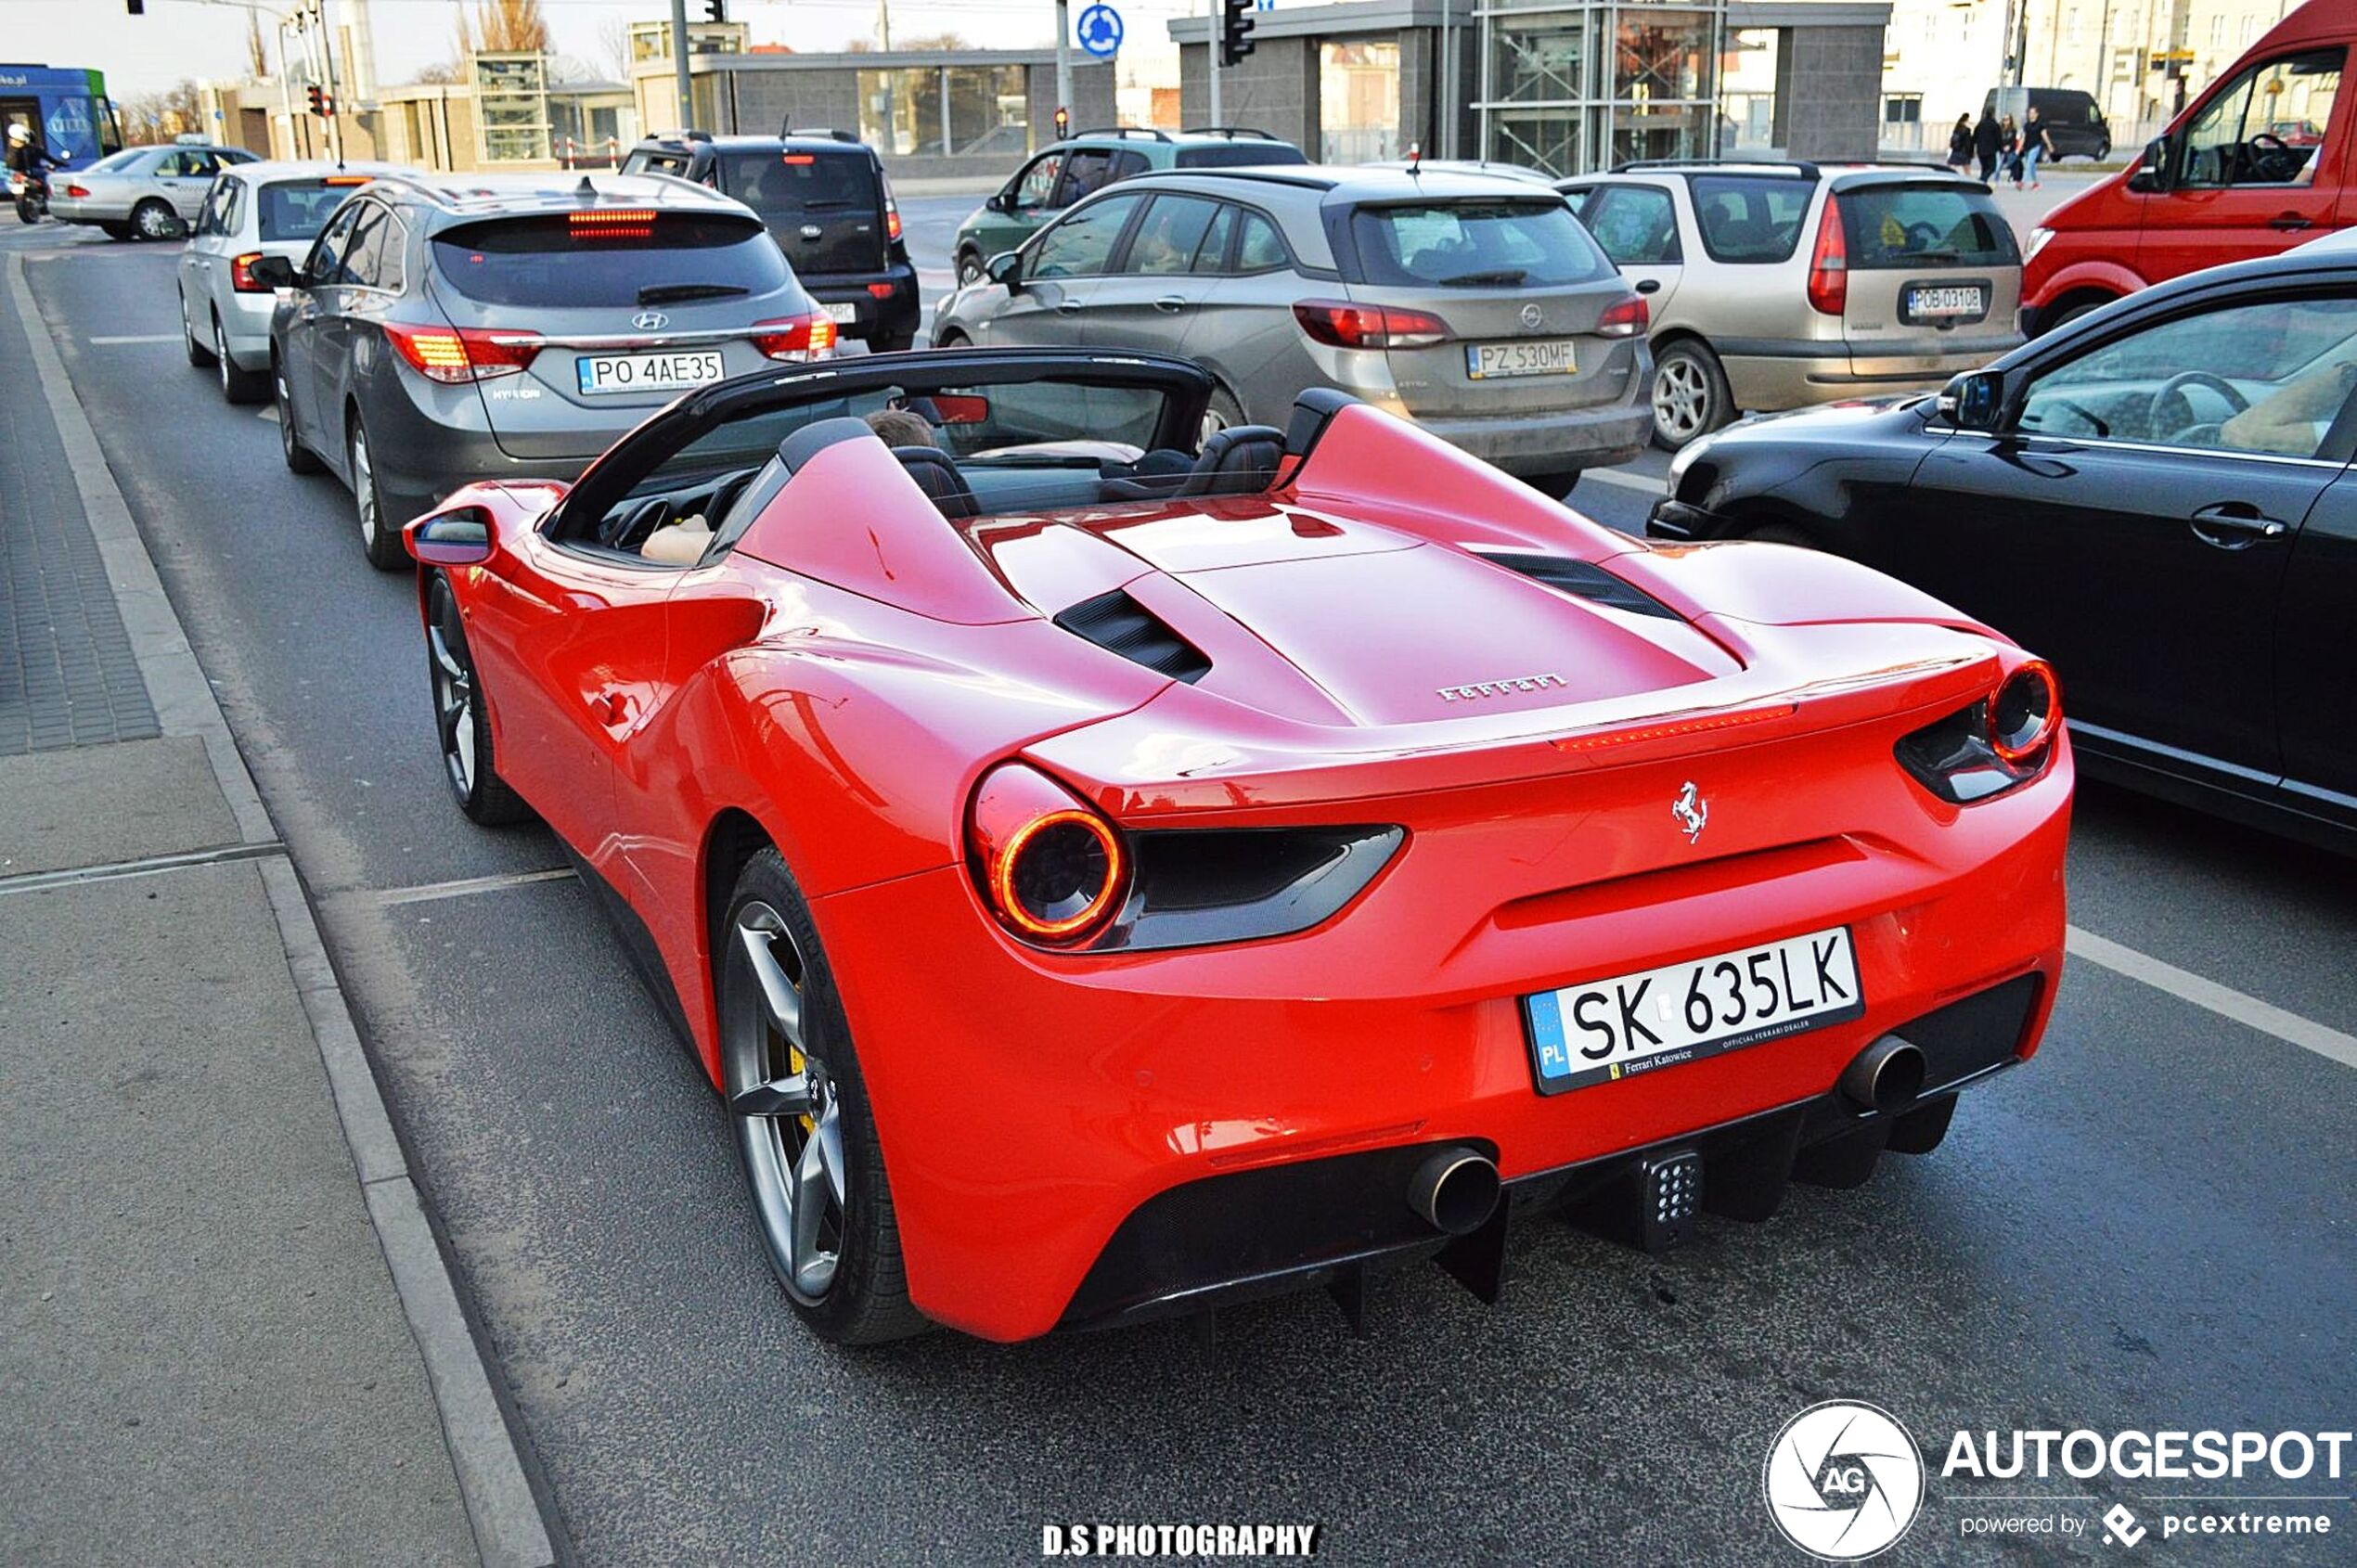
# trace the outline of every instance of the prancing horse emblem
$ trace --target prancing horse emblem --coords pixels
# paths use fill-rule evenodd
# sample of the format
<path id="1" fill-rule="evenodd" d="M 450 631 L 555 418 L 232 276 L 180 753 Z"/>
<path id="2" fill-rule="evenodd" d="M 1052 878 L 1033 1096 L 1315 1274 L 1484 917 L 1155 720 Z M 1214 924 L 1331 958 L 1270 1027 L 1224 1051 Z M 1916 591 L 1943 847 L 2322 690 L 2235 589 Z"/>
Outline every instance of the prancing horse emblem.
<path id="1" fill-rule="evenodd" d="M 1697 841 L 1707 823 L 1707 803 L 1699 793 L 1695 783 L 1687 780 L 1671 808 L 1673 817 L 1689 839 L 1690 845 Z"/>

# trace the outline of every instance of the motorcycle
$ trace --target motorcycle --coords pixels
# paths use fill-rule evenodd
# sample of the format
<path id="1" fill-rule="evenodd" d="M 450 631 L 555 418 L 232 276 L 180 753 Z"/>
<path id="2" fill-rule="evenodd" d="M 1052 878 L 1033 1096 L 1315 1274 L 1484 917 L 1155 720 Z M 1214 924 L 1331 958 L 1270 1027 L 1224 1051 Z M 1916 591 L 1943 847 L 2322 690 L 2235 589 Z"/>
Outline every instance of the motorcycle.
<path id="1" fill-rule="evenodd" d="M 48 212 L 49 189 L 45 177 L 38 174 L 22 174 L 11 172 L 8 178 L 16 212 L 21 223 L 32 225 L 44 220 Z"/>

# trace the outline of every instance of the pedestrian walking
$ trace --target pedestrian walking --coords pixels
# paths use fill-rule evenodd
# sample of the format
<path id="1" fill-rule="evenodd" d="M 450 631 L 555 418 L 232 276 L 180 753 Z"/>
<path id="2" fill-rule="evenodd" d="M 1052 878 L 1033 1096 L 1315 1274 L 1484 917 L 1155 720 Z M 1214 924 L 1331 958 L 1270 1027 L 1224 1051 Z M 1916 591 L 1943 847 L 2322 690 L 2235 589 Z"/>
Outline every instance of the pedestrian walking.
<path id="1" fill-rule="evenodd" d="M 2020 134 L 2013 117 L 2008 114 L 2003 118 L 2000 126 L 2000 154 L 2003 170 L 2017 190 L 2021 188 L 2022 175 Z"/>
<path id="2" fill-rule="evenodd" d="M 2041 161 L 2054 157 L 2054 149 L 2038 109 L 2033 106 L 2029 110 L 2022 135 L 2022 158 L 2027 173 L 2029 188 L 2035 189 L 2039 186 L 2038 172 Z"/>
<path id="3" fill-rule="evenodd" d="M 1991 107 L 1986 106 L 1973 131 L 1974 149 L 1978 166 L 1979 177 L 1985 182 L 1990 180 L 1996 172 L 2001 142 L 2001 128 Z"/>
<path id="4" fill-rule="evenodd" d="M 1961 113 L 1949 139 L 1948 165 L 1960 171 L 1968 169 L 1974 161 L 1973 125 L 1969 114 Z"/>

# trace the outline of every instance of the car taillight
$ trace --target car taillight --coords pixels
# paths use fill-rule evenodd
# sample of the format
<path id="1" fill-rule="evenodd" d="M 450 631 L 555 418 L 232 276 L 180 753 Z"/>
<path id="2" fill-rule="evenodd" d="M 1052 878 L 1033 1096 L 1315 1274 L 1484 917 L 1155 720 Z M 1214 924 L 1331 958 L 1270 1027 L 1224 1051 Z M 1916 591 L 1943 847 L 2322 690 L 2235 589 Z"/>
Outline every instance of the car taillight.
<path id="1" fill-rule="evenodd" d="M 1359 304 L 1342 301 L 1311 300 L 1296 302 L 1292 309 L 1303 330 L 1316 341 L 1337 347 L 1376 350 L 1431 346 L 1450 337 L 1449 326 L 1436 315 L 1418 310 Z"/>
<path id="2" fill-rule="evenodd" d="M 1600 316 L 1595 331 L 1596 335 L 1610 338 L 1629 338 L 1642 336 L 1649 328 L 1649 306 L 1642 296 L 1632 294 L 1607 307 Z"/>
<path id="3" fill-rule="evenodd" d="M 901 239 L 903 233 L 902 218 L 888 179 L 885 179 L 882 188 L 885 211 L 885 221 L 888 239 L 894 241 Z"/>
<path id="4" fill-rule="evenodd" d="M 869 283 L 867 287 L 867 291 L 874 298 L 881 300 L 890 299 L 895 291 L 895 285 L 888 281 Z"/>
<path id="5" fill-rule="evenodd" d="M 273 293 L 271 286 L 255 279 L 251 270 L 253 263 L 264 258 L 264 252 L 255 251 L 238 254 L 230 263 L 233 291 L 246 293 Z"/>
<path id="6" fill-rule="evenodd" d="M 821 313 L 777 319 L 756 323 L 752 334 L 754 346 L 765 355 L 773 359 L 816 358 L 831 353 L 837 338 L 836 326 L 831 317 Z"/>
<path id="7" fill-rule="evenodd" d="M 968 838 L 971 868 L 991 911 L 1015 935 L 1037 945 L 1066 946 L 1088 936 L 1116 910 L 1127 889 L 1129 868 L 1121 835 L 1112 824 L 1050 778 L 1024 764 L 1009 762 L 989 772 L 978 786 L 969 813 Z"/>
<path id="8" fill-rule="evenodd" d="M 1814 243 L 1807 282 L 1807 296 L 1811 308 L 1822 314 L 1840 316 L 1846 309 L 1848 263 L 1845 234 L 1837 197 L 1827 195 Z"/>
<path id="9" fill-rule="evenodd" d="M 1901 738 L 1894 749 L 1900 764 L 1932 793 L 1951 804 L 1966 804 L 2001 793 L 2041 775 L 2053 757 L 2063 723 L 2059 687 L 2052 669 L 2041 660 L 2023 661 L 2003 677 L 1994 692 Z"/>
<path id="10" fill-rule="evenodd" d="M 431 326 L 387 320 L 380 324 L 385 336 L 412 367 L 429 379 L 446 384 L 465 384 L 521 372 L 530 365 L 543 344 L 537 333 Z"/>
<path id="11" fill-rule="evenodd" d="M 68 185 L 65 188 L 65 195 L 71 199 L 85 199 L 89 197 L 90 193 L 87 188 L 77 183 Z"/>

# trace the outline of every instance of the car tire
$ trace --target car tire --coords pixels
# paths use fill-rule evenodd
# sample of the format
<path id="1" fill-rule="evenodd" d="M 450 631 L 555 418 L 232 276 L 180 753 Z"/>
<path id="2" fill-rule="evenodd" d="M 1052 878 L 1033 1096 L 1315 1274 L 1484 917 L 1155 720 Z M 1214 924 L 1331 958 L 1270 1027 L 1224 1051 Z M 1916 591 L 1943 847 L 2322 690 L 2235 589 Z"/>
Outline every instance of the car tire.
<path id="1" fill-rule="evenodd" d="M 428 668 L 438 739 L 444 761 L 445 779 L 461 812 L 472 822 L 487 827 L 510 825 L 532 817 L 532 810 L 498 775 L 484 693 L 472 661 L 457 599 L 444 573 L 433 572 L 427 589 Z"/>
<path id="2" fill-rule="evenodd" d="M 135 232 L 126 224 L 116 222 L 106 222 L 96 225 L 111 240 L 122 242 L 131 241 L 135 238 Z"/>
<path id="3" fill-rule="evenodd" d="M 1247 419 L 1240 403 L 1223 387 L 1215 387 L 1205 409 L 1202 423 L 1202 440 L 1206 441 L 1218 431 L 1245 424 Z"/>
<path id="4" fill-rule="evenodd" d="M 324 464 L 303 442 L 298 432 L 291 405 L 290 390 L 281 363 L 274 353 L 270 374 L 285 465 L 292 473 L 314 476 L 324 471 Z"/>
<path id="5" fill-rule="evenodd" d="M 409 563 L 399 528 L 387 518 L 364 424 L 355 413 L 349 427 L 347 458 L 364 553 L 371 565 L 381 571 L 393 571 Z"/>
<path id="6" fill-rule="evenodd" d="M 179 310 L 184 330 L 184 349 L 187 362 L 194 368 L 212 368 L 214 363 L 214 351 L 199 341 L 188 316 L 187 301 L 184 292 L 179 294 Z"/>
<path id="7" fill-rule="evenodd" d="M 1566 499 L 1580 479 L 1583 469 L 1575 468 L 1521 476 L 1524 482 L 1552 498 L 1560 500 Z"/>
<path id="8" fill-rule="evenodd" d="M 842 1002 L 806 903 L 779 853 L 765 848 L 748 863 L 733 889 L 721 930 L 714 934 L 724 1111 L 735 1140 L 766 1253 L 798 1317 L 820 1338 L 840 1344 L 870 1344 L 908 1337 L 931 1326 L 911 1302 L 884 1160 Z"/>
<path id="9" fill-rule="evenodd" d="M 1655 376 L 1650 393 L 1655 414 L 1653 442 L 1659 449 L 1673 452 L 1730 421 L 1733 414 L 1732 395 L 1718 356 L 1700 340 L 1681 339 L 1656 350 Z"/>
<path id="10" fill-rule="evenodd" d="M 956 281 L 959 288 L 966 287 L 982 280 L 985 260 L 977 249 L 968 248 L 959 251 L 955 261 Z"/>
<path id="11" fill-rule="evenodd" d="M 129 227 L 140 240 L 164 241 L 180 238 L 185 234 L 185 225 L 170 205 L 160 199 L 151 198 L 141 201 L 132 211 Z"/>
<path id="12" fill-rule="evenodd" d="M 223 397 L 231 405 L 242 405 L 259 403 L 272 393 L 271 379 L 266 372 L 248 371 L 238 366 L 229 352 L 223 325 L 216 313 L 211 318 L 213 346 L 208 353 L 216 368 Z"/>
<path id="13" fill-rule="evenodd" d="M 972 347 L 972 340 L 961 331 L 953 328 L 942 332 L 936 340 L 935 347 L 941 349 L 958 349 Z"/>
<path id="14" fill-rule="evenodd" d="M 867 342 L 870 353 L 898 353 L 909 351 L 914 346 L 914 333 L 885 334 L 870 339 Z"/>
<path id="15" fill-rule="evenodd" d="M 2046 336 L 2115 302 L 2109 299 L 2091 299 L 2077 303 L 2059 313 L 2040 329 L 2039 337 Z"/>

